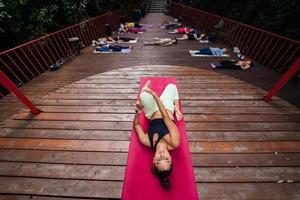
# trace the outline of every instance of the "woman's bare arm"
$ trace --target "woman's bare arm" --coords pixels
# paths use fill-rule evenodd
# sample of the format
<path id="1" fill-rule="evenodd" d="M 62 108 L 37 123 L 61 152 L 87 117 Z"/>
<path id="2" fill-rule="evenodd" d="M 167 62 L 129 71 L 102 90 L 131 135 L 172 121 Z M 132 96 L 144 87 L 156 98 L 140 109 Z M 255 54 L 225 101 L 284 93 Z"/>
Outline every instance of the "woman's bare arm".
<path id="1" fill-rule="evenodd" d="M 148 147 L 152 146 L 150 144 L 150 142 L 147 136 L 140 125 L 139 120 L 139 115 L 141 115 L 137 112 L 136 112 L 134 117 L 133 124 L 135 130 L 141 143 L 146 146 Z"/>

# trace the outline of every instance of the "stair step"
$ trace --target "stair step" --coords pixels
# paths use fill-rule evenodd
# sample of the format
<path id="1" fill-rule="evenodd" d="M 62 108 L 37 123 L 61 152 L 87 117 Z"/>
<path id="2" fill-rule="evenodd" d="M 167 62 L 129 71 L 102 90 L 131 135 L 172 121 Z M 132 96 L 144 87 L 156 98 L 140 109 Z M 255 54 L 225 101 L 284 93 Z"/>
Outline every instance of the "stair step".
<path id="1" fill-rule="evenodd" d="M 164 11 L 165 1 L 163 0 L 152 0 L 150 5 L 149 8 L 149 12 L 152 13 L 163 13 Z"/>

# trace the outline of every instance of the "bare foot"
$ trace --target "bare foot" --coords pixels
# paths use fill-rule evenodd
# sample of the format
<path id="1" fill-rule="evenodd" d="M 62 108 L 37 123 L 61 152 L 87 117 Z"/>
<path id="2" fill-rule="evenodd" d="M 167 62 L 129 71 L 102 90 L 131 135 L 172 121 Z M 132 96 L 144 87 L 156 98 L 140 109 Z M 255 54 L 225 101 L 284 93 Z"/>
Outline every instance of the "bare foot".
<path id="1" fill-rule="evenodd" d="M 151 81 L 149 79 L 145 84 L 142 90 L 142 92 L 144 88 L 150 88 L 150 85 Z"/>

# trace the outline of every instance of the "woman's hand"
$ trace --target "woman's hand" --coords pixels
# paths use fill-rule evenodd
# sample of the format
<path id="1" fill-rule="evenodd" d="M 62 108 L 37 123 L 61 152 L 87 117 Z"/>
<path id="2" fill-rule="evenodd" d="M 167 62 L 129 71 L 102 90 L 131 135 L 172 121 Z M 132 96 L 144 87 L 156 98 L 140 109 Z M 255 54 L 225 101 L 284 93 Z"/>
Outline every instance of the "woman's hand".
<path id="1" fill-rule="evenodd" d="M 139 99 L 136 101 L 136 109 L 138 112 L 139 113 L 140 113 L 144 106 L 142 105 Z"/>

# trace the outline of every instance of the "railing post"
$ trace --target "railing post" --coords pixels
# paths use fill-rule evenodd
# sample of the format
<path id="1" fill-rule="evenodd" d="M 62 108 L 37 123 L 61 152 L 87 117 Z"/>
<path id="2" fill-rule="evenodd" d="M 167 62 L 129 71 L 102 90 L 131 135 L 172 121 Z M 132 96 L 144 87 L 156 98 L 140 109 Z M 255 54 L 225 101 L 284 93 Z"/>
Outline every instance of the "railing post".
<path id="1" fill-rule="evenodd" d="M 298 58 L 289 69 L 275 85 L 268 94 L 263 97 L 263 99 L 266 103 L 267 102 L 271 101 L 272 96 L 274 96 L 287 82 L 288 81 L 300 70 L 300 57 L 298 57 Z"/>
<path id="2" fill-rule="evenodd" d="M 41 110 L 34 106 L 32 102 L 25 96 L 23 94 L 15 85 L 0 69 L 0 84 L 2 84 L 5 88 L 11 92 L 30 110 L 32 114 L 36 115 L 42 112 Z"/>

